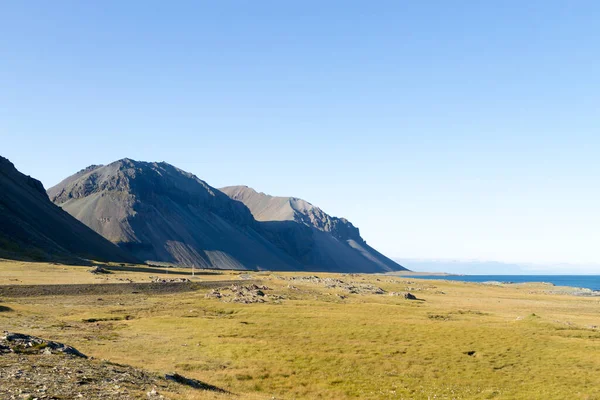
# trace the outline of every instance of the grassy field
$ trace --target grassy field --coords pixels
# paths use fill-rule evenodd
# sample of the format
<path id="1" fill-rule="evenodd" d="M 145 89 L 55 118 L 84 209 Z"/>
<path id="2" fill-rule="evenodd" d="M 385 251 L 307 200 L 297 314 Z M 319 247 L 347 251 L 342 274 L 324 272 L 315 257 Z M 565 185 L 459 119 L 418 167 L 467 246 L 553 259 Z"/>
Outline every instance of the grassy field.
<path id="1" fill-rule="evenodd" d="M 289 281 L 290 277 L 309 276 L 301 273 L 250 273 L 202 271 L 193 280 L 240 280 L 249 276 L 270 288 L 264 291 L 275 300 L 254 304 L 233 303 L 206 297 L 208 290 L 162 295 L 133 294 L 102 296 L 50 296 L 0 299 L 0 329 L 26 333 L 65 342 L 96 358 L 135 366 L 159 373 L 175 372 L 229 390 L 233 395 L 185 390 L 171 394 L 170 398 L 343 399 L 357 398 L 366 399 L 600 399 L 600 306 L 600 297 L 582 297 L 552 294 L 553 287 L 532 284 L 496 286 L 384 276 L 317 274 L 320 278 L 333 277 L 354 285 L 369 284 L 385 289 L 385 294 L 352 294 L 341 288 L 329 288 L 317 282 Z M 150 281 L 149 276 L 166 276 L 164 270 L 146 267 L 112 266 L 113 274 L 97 276 L 86 271 L 90 268 L 45 264 L 0 262 L 0 284 L 123 282 L 127 279 L 139 282 Z M 408 291 L 421 300 L 408 300 L 388 293 Z M 189 276 L 189 270 L 171 270 L 168 277 Z"/>

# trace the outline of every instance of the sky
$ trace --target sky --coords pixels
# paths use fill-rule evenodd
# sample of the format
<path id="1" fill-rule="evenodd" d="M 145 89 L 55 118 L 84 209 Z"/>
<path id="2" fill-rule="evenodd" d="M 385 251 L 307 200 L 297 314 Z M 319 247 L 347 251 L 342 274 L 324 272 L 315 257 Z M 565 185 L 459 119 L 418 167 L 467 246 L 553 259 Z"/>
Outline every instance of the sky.
<path id="1" fill-rule="evenodd" d="M 344 216 L 358 226 L 367 242 L 390 257 L 409 259 L 482 260 L 510 263 L 576 264 L 588 272 L 600 271 L 600 2 L 594 1 L 374 1 L 191 1 L 13 2 L 0 0 L 0 154 L 10 159 L 23 172 L 41 180 L 47 188 L 90 164 L 105 164 L 125 157 L 146 161 L 165 161 L 200 177 L 215 187 L 244 184 L 269 194 L 302 197 L 335 216 Z"/>

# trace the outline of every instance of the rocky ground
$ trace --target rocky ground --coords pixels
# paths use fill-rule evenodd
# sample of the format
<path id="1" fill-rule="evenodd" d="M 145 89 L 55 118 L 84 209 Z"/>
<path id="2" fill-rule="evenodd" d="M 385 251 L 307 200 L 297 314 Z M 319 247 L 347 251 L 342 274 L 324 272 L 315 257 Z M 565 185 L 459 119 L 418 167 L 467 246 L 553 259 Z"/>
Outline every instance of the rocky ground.
<path id="1" fill-rule="evenodd" d="M 321 278 L 317 276 L 299 276 L 285 277 L 277 276 L 277 278 L 300 284 L 311 284 L 326 287 L 324 288 L 339 289 L 345 291 L 350 294 L 385 294 L 386 292 L 380 287 L 367 283 L 352 281 L 353 280 L 346 281 L 341 279 L 328 277 L 324 278 Z"/>
<path id="2" fill-rule="evenodd" d="M 176 392 L 182 387 L 219 392 L 226 392 L 221 389 L 177 374 L 166 375 L 162 377 L 128 366 L 115 364 L 105 361 L 93 360 L 68 345 L 27 335 L 5 332 L 0 338 L 0 398 L 4 400 L 21 400 L 98 399 L 117 400 L 134 399 L 168 399 L 170 393 Z"/>
<path id="3" fill-rule="evenodd" d="M 265 286 L 260 286 L 255 284 L 243 285 L 234 284 L 229 287 L 218 289 L 214 289 L 205 296 L 208 298 L 214 298 L 219 299 L 224 302 L 231 302 L 249 304 L 254 303 L 277 302 L 284 299 L 285 297 L 279 295 L 264 293 L 272 289 Z"/>

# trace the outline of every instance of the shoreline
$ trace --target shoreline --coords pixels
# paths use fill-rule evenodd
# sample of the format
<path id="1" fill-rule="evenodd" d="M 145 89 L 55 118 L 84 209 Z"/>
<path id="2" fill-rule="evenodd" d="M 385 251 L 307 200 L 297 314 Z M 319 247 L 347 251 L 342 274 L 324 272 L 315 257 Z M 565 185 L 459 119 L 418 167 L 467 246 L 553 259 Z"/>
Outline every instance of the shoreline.
<path id="1" fill-rule="evenodd" d="M 414 279 L 420 279 L 424 281 L 429 281 L 442 280 L 448 282 L 459 282 L 467 284 L 473 284 L 489 286 L 507 287 L 528 286 L 545 286 L 557 289 L 546 291 L 550 294 L 562 294 L 578 296 L 600 297 L 600 289 L 582 286 L 564 285 L 542 280 L 529 280 L 520 282 L 514 281 L 501 281 L 496 279 L 482 280 L 480 281 L 476 280 L 460 279 L 460 277 L 468 277 L 472 276 L 487 277 L 499 277 L 503 275 L 438 275 L 434 274 L 420 275 L 405 275 Z M 515 277 L 516 275 L 504 275 L 507 277 Z M 445 279 L 451 276 L 458 279 Z M 536 276 L 534 275 L 518 275 L 520 276 Z M 539 275 L 547 277 L 550 275 Z"/>

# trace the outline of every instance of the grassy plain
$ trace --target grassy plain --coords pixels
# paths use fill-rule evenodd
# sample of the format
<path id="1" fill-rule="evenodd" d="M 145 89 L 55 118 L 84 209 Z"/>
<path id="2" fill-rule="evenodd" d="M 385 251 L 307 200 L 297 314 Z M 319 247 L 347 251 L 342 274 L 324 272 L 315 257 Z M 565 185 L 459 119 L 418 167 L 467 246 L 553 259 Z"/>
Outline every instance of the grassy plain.
<path id="1" fill-rule="evenodd" d="M 270 288 L 266 293 L 284 296 L 283 300 L 257 304 L 232 303 L 205 297 L 207 290 L 163 295 L 134 294 L 101 296 L 50 296 L 1 299 L 0 329 L 31 334 L 67 343 L 96 358 L 143 368 L 158 373 L 176 372 L 228 390 L 234 395 L 184 390 L 169 397 L 178 399 L 215 398 L 300 399 L 599 399 L 600 393 L 600 297 L 583 297 L 553 294 L 554 287 L 538 284 L 492 286 L 479 284 L 372 275 L 315 274 L 321 277 L 333 277 L 356 284 L 367 283 L 383 288 L 387 294 L 352 294 L 316 283 L 290 282 L 288 277 L 315 275 L 302 273 L 264 273 L 248 273 Z M 52 283 L 56 284 L 135 281 L 149 281 L 149 276 L 166 277 L 163 270 L 144 267 L 114 266 L 112 274 L 99 276 L 88 273 L 86 267 L 10 262 L 0 262 L 0 284 Z M 205 271 L 195 276 L 195 280 L 240 280 L 240 273 Z M 388 293 L 408 291 L 421 300 L 411 301 Z M 189 270 L 170 270 L 169 277 L 188 276 Z"/>

